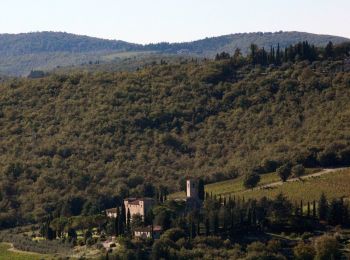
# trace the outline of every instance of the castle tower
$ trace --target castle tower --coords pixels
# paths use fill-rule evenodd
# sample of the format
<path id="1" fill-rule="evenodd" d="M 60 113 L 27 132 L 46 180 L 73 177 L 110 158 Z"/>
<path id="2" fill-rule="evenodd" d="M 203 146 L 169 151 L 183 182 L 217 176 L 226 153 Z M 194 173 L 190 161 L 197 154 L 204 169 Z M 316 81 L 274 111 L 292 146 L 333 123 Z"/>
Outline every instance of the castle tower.
<path id="1" fill-rule="evenodd" d="M 197 185 L 196 181 L 192 180 L 187 180 L 186 185 L 186 190 L 187 198 L 197 199 L 198 197 Z"/>

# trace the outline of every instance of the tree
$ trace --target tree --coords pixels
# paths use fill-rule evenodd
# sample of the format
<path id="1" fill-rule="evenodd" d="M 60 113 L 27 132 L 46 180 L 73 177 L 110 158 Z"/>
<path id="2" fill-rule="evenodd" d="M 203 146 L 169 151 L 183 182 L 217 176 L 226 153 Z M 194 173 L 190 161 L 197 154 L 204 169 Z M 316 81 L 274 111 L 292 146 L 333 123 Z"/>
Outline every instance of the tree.
<path id="1" fill-rule="evenodd" d="M 328 58 L 333 58 L 334 56 L 334 47 L 332 42 L 330 41 L 325 48 L 325 58 L 330 59 Z"/>
<path id="2" fill-rule="evenodd" d="M 85 244 L 87 240 L 92 238 L 93 236 L 92 232 L 90 231 L 92 230 L 87 230 L 84 234 L 84 238 Z"/>
<path id="3" fill-rule="evenodd" d="M 236 64 L 240 62 L 242 58 L 242 53 L 240 49 L 238 48 L 236 48 L 233 56 L 233 60 Z"/>
<path id="4" fill-rule="evenodd" d="M 337 156 L 336 151 L 333 151 L 332 149 L 328 149 L 321 152 L 317 155 L 317 160 L 318 158 L 319 164 L 323 167 L 332 167 L 337 165 Z"/>
<path id="5" fill-rule="evenodd" d="M 339 200 L 333 199 L 330 204 L 328 214 L 328 222 L 333 225 L 343 225 L 345 221 L 344 222 L 345 211 L 346 213 L 348 209 L 344 206 L 344 203 L 342 199 Z"/>
<path id="6" fill-rule="evenodd" d="M 198 198 L 203 201 L 204 201 L 205 197 L 205 193 L 204 182 L 202 179 L 199 179 L 198 184 Z"/>
<path id="7" fill-rule="evenodd" d="M 183 229 L 179 228 L 171 228 L 164 232 L 164 235 L 163 233 L 162 238 L 168 239 L 174 242 L 175 242 L 182 238 L 186 237 L 186 235 Z"/>
<path id="8" fill-rule="evenodd" d="M 131 228 L 130 223 L 131 225 L 131 218 L 130 209 L 128 209 L 127 213 L 126 228 L 128 233 L 130 234 L 131 229 L 129 228 Z"/>
<path id="9" fill-rule="evenodd" d="M 172 259 L 174 258 L 170 252 L 172 248 L 177 248 L 176 244 L 171 240 L 166 238 L 162 238 L 160 239 L 155 241 L 155 242 L 152 247 L 152 259 L 158 260 L 159 259 Z"/>
<path id="10" fill-rule="evenodd" d="M 290 177 L 291 173 L 291 167 L 289 163 L 288 163 L 286 164 L 285 164 L 278 168 L 276 172 L 283 182 L 286 182 L 289 177 Z"/>
<path id="11" fill-rule="evenodd" d="M 139 214 L 134 214 L 132 218 L 131 225 L 131 229 L 134 230 L 135 228 L 142 227 L 144 224 L 142 216 Z"/>
<path id="12" fill-rule="evenodd" d="M 205 232 L 206 236 L 209 236 L 210 234 L 210 225 L 209 218 L 206 218 L 205 221 Z"/>
<path id="13" fill-rule="evenodd" d="M 143 186 L 143 190 L 142 192 L 144 197 L 151 197 L 151 198 L 155 196 L 156 190 L 156 189 L 153 184 L 149 183 L 145 183 Z"/>
<path id="14" fill-rule="evenodd" d="M 76 229 L 70 228 L 69 227 L 67 234 L 68 232 L 68 240 L 69 242 L 73 242 L 77 240 L 77 234 L 75 230 Z"/>
<path id="15" fill-rule="evenodd" d="M 288 220 L 288 219 L 291 215 L 292 211 L 292 205 L 288 199 L 281 193 L 280 193 L 272 203 L 271 212 L 274 220 L 278 223 L 282 223 Z"/>
<path id="16" fill-rule="evenodd" d="M 253 188 L 257 186 L 257 185 L 260 181 L 260 175 L 259 175 L 256 173 L 248 173 L 250 174 L 246 174 L 244 180 L 244 184 L 243 182 L 244 187 L 252 189 L 250 188 Z"/>
<path id="17" fill-rule="evenodd" d="M 305 169 L 303 165 L 299 164 L 297 165 L 295 165 L 291 170 L 292 173 L 294 177 L 299 178 L 305 174 Z"/>
<path id="18" fill-rule="evenodd" d="M 159 211 L 154 213 L 155 215 L 155 223 L 158 225 L 162 226 L 164 230 L 170 229 L 172 221 L 171 217 L 172 211 L 166 208 L 160 208 L 160 210 Z"/>
<path id="19" fill-rule="evenodd" d="M 318 215 L 320 220 L 326 220 L 328 215 L 328 204 L 327 199 L 324 193 L 322 193 L 319 200 L 318 205 Z"/>
<path id="20" fill-rule="evenodd" d="M 250 47 L 250 56 L 251 62 L 254 66 L 256 64 L 257 60 L 257 53 L 259 48 L 258 47 L 256 44 L 251 44 Z"/>
<path id="21" fill-rule="evenodd" d="M 123 235 L 125 232 L 125 225 L 126 221 L 125 210 L 124 204 L 121 208 L 122 208 L 121 212 L 119 209 L 119 207 L 117 207 L 117 215 L 118 213 L 117 222 L 118 220 L 117 225 L 118 235 Z M 120 212 L 120 216 L 119 217 L 119 212 Z"/>
<path id="22" fill-rule="evenodd" d="M 267 159 L 264 159 L 261 164 L 261 168 L 262 168 L 264 173 L 268 173 L 276 171 L 276 169 L 278 165 L 278 163 L 276 161 Z"/>
<path id="23" fill-rule="evenodd" d="M 219 228 L 219 221 L 218 212 L 214 211 L 216 212 L 211 212 L 210 217 L 210 225 L 212 230 L 215 235 L 218 234 Z"/>
<path id="24" fill-rule="evenodd" d="M 221 52 L 221 53 L 216 54 L 215 60 L 217 61 L 219 60 L 223 60 L 230 59 L 230 54 L 225 52 Z"/>

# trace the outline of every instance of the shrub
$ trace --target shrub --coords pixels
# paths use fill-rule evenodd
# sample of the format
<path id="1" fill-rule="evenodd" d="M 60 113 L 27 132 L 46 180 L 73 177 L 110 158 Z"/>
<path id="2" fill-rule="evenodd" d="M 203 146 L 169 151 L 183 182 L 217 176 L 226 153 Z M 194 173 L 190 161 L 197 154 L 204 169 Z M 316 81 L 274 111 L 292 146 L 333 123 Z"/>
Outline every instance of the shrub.
<path id="1" fill-rule="evenodd" d="M 316 254 L 314 247 L 311 245 L 305 244 L 304 242 L 300 242 L 294 247 L 293 251 L 294 255 L 297 260 L 313 260 Z"/>
<path id="2" fill-rule="evenodd" d="M 298 178 L 304 175 L 305 173 L 305 169 L 303 165 L 299 164 L 297 165 L 296 165 L 292 168 L 291 173 L 292 171 L 293 176 Z"/>
<path id="3" fill-rule="evenodd" d="M 95 239 L 91 237 L 86 240 L 86 244 L 87 246 L 91 246 L 95 244 Z"/>
<path id="4" fill-rule="evenodd" d="M 262 252 L 266 251 L 266 245 L 260 242 L 254 242 L 250 244 L 247 247 L 247 251 L 248 253 L 255 252 Z"/>
<path id="5" fill-rule="evenodd" d="M 185 237 L 186 235 L 184 231 L 182 229 L 178 228 L 173 228 L 168 230 L 162 235 L 162 239 L 163 238 L 169 239 L 175 242 L 180 239 Z"/>
<path id="6" fill-rule="evenodd" d="M 291 174 L 291 168 L 290 164 L 286 164 L 284 165 L 283 165 L 276 170 L 276 171 L 278 175 L 284 183 L 290 176 Z"/>
<path id="7" fill-rule="evenodd" d="M 246 175 L 244 179 L 244 183 L 243 183 L 246 188 L 253 188 L 257 186 L 257 185 L 260 181 L 260 176 L 258 174 L 254 173 L 250 173 Z"/>
<path id="8" fill-rule="evenodd" d="M 318 238 L 315 243 L 316 253 L 316 259 L 318 260 L 339 259 L 341 255 L 340 248 L 340 246 L 338 242 L 334 237 L 326 235 L 323 236 Z"/>
<path id="9" fill-rule="evenodd" d="M 274 240 L 270 240 L 267 245 L 267 250 L 273 253 L 277 253 L 281 250 L 282 244 L 281 246 L 281 242 L 282 241 L 278 240 L 272 239 Z"/>

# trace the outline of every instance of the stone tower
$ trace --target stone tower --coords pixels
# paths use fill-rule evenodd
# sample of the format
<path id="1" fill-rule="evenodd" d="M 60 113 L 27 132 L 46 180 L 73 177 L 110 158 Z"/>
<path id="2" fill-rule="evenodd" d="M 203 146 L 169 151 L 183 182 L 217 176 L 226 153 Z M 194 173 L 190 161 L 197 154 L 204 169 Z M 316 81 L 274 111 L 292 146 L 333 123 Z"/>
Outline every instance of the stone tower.
<path id="1" fill-rule="evenodd" d="M 197 186 L 197 182 L 193 180 L 187 180 L 186 186 L 186 190 L 187 198 L 196 199 L 198 199 L 198 193 Z"/>

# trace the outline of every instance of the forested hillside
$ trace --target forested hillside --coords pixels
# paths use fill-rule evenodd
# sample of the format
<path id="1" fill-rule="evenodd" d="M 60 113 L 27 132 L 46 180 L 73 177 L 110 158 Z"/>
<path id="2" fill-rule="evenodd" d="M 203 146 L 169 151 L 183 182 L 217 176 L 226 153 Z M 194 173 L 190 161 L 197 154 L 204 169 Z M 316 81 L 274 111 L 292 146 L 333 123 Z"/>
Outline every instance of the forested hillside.
<path id="1" fill-rule="evenodd" d="M 160 43 L 144 45 L 130 43 L 122 41 L 100 39 L 91 37 L 57 32 L 37 32 L 39 33 L 7 34 L 0 34 L 0 74 L 27 76 L 31 70 L 44 70 L 46 71 L 54 69 L 58 66 L 78 66 L 82 64 L 109 63 L 113 60 L 115 63 L 122 64 L 124 58 L 137 56 L 146 54 L 179 55 L 213 58 L 216 54 L 223 51 L 233 53 L 236 48 L 240 48 L 243 54 L 248 54 L 249 46 L 253 43 L 265 48 L 276 47 L 279 43 L 281 48 L 287 47 L 300 41 L 306 41 L 317 46 L 324 46 L 330 41 L 336 44 L 350 40 L 342 37 L 296 32 L 256 33 L 244 33 L 213 37 L 191 42 L 179 43 Z"/>
<path id="2" fill-rule="evenodd" d="M 118 197 L 150 194 L 157 185 L 167 187 L 169 191 L 179 190 L 186 176 L 201 176 L 208 182 L 231 178 L 249 171 L 269 172 L 285 162 L 300 163 L 308 167 L 350 165 L 350 82 L 349 45 L 334 47 L 330 44 L 324 49 L 318 49 L 303 42 L 283 52 L 273 50 L 269 53 L 255 46 L 251 46 L 251 54 L 246 58 L 237 51 L 233 57 L 225 53 L 218 55 L 216 61 L 202 61 L 190 60 L 174 64 L 161 63 L 133 72 L 115 72 L 75 73 L 63 75 L 55 74 L 39 79 L 12 79 L 0 84 L 0 226 L 12 226 L 14 221 L 34 221 L 49 214 L 58 215 L 94 214 L 107 207 L 114 206 Z"/>

